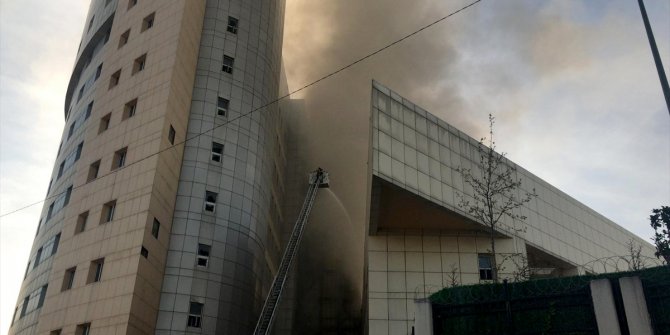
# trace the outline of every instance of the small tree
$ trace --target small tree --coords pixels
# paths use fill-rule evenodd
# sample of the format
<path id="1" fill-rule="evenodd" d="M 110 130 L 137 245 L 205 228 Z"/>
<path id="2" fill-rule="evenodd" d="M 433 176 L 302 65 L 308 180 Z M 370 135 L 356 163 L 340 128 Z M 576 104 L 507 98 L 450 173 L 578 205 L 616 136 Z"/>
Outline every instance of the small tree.
<path id="1" fill-rule="evenodd" d="M 505 153 L 499 154 L 495 152 L 495 143 L 493 139 L 493 133 L 494 117 L 489 113 L 489 136 L 487 144 L 485 138 L 481 139 L 478 148 L 480 163 L 481 174 L 476 175 L 469 169 L 460 167 L 456 170 L 461 173 L 465 182 L 473 188 L 473 194 L 471 200 L 462 194 L 457 194 L 459 198 L 459 206 L 488 228 L 491 246 L 493 278 L 494 282 L 498 282 L 498 267 L 496 258 L 495 239 L 495 234 L 501 224 L 501 220 L 505 216 L 513 220 L 523 221 L 527 218 L 515 211 L 536 196 L 535 192 L 526 192 L 520 197 L 516 194 L 521 185 L 521 180 L 516 178 L 516 168 L 505 161 Z"/>
<path id="2" fill-rule="evenodd" d="M 642 255 L 642 245 L 638 244 L 631 237 L 626 244 L 629 253 L 628 258 L 626 261 L 628 264 L 628 271 L 638 271 L 644 269 L 645 267 L 644 261 Z"/>
<path id="3" fill-rule="evenodd" d="M 650 218 L 650 223 L 655 232 L 653 240 L 656 247 L 656 251 L 655 256 L 660 259 L 662 256 L 666 264 L 670 266 L 670 207 L 666 206 L 661 206 L 661 209 L 653 209 Z"/>

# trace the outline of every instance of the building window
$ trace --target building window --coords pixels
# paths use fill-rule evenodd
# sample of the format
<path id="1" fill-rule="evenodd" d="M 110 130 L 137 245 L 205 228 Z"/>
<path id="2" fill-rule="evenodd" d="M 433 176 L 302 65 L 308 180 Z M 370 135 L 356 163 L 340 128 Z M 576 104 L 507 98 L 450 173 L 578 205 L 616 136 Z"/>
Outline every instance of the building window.
<path id="1" fill-rule="evenodd" d="M 218 143 L 216 142 L 212 142 L 211 160 L 217 162 L 221 162 L 222 160 L 223 152 L 224 148 L 223 144 Z"/>
<path id="2" fill-rule="evenodd" d="M 63 207 L 67 206 L 69 203 L 73 187 L 72 185 L 68 187 L 66 191 L 64 201 L 63 203 Z"/>
<path id="3" fill-rule="evenodd" d="M 122 69 L 120 69 L 115 72 L 115 73 L 111 75 L 110 80 L 109 89 L 110 89 L 118 85 L 120 80 L 121 70 Z"/>
<path id="4" fill-rule="evenodd" d="M 101 119 L 98 133 L 100 134 L 101 133 L 108 129 L 109 129 L 109 127 L 111 119 L 111 113 L 109 113 L 104 116 Z"/>
<path id="5" fill-rule="evenodd" d="M 114 155 L 112 163 L 112 168 L 110 169 L 114 170 L 123 167 L 125 164 L 127 153 L 127 147 L 125 147 L 115 152 Z"/>
<path id="6" fill-rule="evenodd" d="M 50 335 L 61 335 L 62 333 L 62 329 L 55 329 L 57 330 L 52 330 L 50 333 Z"/>
<path id="7" fill-rule="evenodd" d="M 129 10 L 130 9 L 136 5 L 137 5 L 138 1 L 139 0 L 130 0 L 128 1 L 128 5 L 127 9 Z"/>
<path id="8" fill-rule="evenodd" d="M 82 142 L 78 144 L 76 151 L 75 158 L 75 162 L 79 160 L 80 159 L 83 148 L 83 142 Z"/>
<path id="9" fill-rule="evenodd" d="M 88 284 L 101 281 L 104 264 L 104 258 L 101 258 L 90 262 L 90 264 L 88 276 L 87 283 Z"/>
<path id="10" fill-rule="evenodd" d="M 19 318 L 23 318 L 26 314 L 29 301 L 29 297 L 30 296 L 26 297 L 25 296 L 21 311 L 20 316 Z"/>
<path id="11" fill-rule="evenodd" d="M 170 125 L 168 136 L 168 139 L 171 145 L 174 145 L 175 140 L 176 132 L 172 125 Z"/>
<path id="12" fill-rule="evenodd" d="M 142 245 L 140 253 L 142 257 L 143 256 L 146 260 L 148 257 L 149 253 L 147 249 L 143 246 Z"/>
<path id="13" fill-rule="evenodd" d="M 133 67 L 132 74 L 133 75 L 145 69 L 147 55 L 145 54 L 144 54 L 136 59 L 135 59 Z"/>
<path id="14" fill-rule="evenodd" d="M 116 204 L 116 200 L 113 200 L 103 205 L 101 220 L 101 223 L 104 223 L 111 222 L 114 218 Z"/>
<path id="15" fill-rule="evenodd" d="M 89 211 L 87 211 L 80 214 L 79 214 L 75 228 L 75 235 L 85 231 L 89 215 Z"/>
<path id="16" fill-rule="evenodd" d="M 60 155 L 62 147 L 62 140 L 59 145 L 59 147 L 57 153 L 57 157 Z"/>
<path id="17" fill-rule="evenodd" d="M 159 232 L 160 228 L 160 222 L 155 218 L 154 217 L 153 221 L 151 233 L 154 238 L 158 239 Z"/>
<path id="18" fill-rule="evenodd" d="M 234 60 L 234 58 L 226 55 L 224 55 L 222 69 L 222 71 L 227 73 L 232 74 L 233 70 Z"/>
<path id="19" fill-rule="evenodd" d="M 87 30 L 87 32 L 89 32 L 93 26 L 95 17 L 94 15 L 90 20 L 89 23 Z"/>
<path id="20" fill-rule="evenodd" d="M 49 185 L 48 184 L 47 195 L 48 195 L 52 186 L 53 179 L 51 179 Z"/>
<path id="21" fill-rule="evenodd" d="M 90 331 L 91 325 L 90 323 L 84 323 L 86 324 L 81 324 L 77 325 L 75 333 L 75 335 L 90 335 Z"/>
<path id="22" fill-rule="evenodd" d="M 48 285 L 44 285 L 41 289 L 37 306 L 37 308 L 41 308 L 43 306 L 47 291 Z"/>
<path id="23" fill-rule="evenodd" d="M 190 302 L 189 314 L 188 317 L 187 326 L 190 327 L 197 328 L 201 328 L 203 304 L 198 302 Z"/>
<path id="24" fill-rule="evenodd" d="M 225 117 L 227 114 L 229 107 L 229 100 L 221 97 L 218 97 L 217 102 L 217 115 Z"/>
<path id="25" fill-rule="evenodd" d="M 118 48 L 120 48 L 128 43 L 130 33 L 130 29 L 129 29 L 124 32 L 124 33 L 120 35 Z"/>
<path id="26" fill-rule="evenodd" d="M 41 227 L 42 221 L 41 217 L 39 221 L 38 220 L 38 225 L 36 233 L 35 237 L 36 236 L 40 233 L 39 232 Z"/>
<path id="27" fill-rule="evenodd" d="M 76 271 L 76 267 L 72 267 L 72 268 L 66 270 L 64 276 L 63 283 L 61 291 L 65 291 L 71 289 L 73 286 Z"/>
<path id="28" fill-rule="evenodd" d="M 96 80 L 100 77 L 102 70 L 103 63 L 102 65 L 102 63 L 100 64 L 99 65 L 96 70 L 95 79 Z"/>
<path id="29" fill-rule="evenodd" d="M 93 181 L 94 180 L 98 177 L 101 161 L 102 160 L 98 160 L 90 164 L 87 178 L 87 182 Z"/>
<path id="30" fill-rule="evenodd" d="M 80 89 L 78 93 L 77 103 L 78 102 L 79 102 L 83 96 L 85 89 L 85 83 Z"/>
<path id="31" fill-rule="evenodd" d="M 196 265 L 202 267 L 207 267 L 208 265 L 209 258 L 211 247 L 210 245 L 202 244 L 198 244 L 198 251 L 197 256 Z"/>
<path id="32" fill-rule="evenodd" d="M 85 120 L 87 120 L 90 116 L 92 114 L 92 110 L 94 101 L 91 101 L 87 106 L 86 112 L 85 115 Z"/>
<path id="33" fill-rule="evenodd" d="M 216 211 L 215 210 L 216 203 L 217 197 L 217 193 L 214 192 L 206 191 L 205 204 L 205 208 L 204 206 L 205 211 L 212 212 Z"/>
<path id="34" fill-rule="evenodd" d="M 478 257 L 479 270 L 479 274 L 480 280 L 493 280 L 492 256 L 488 255 L 480 254 Z"/>
<path id="35" fill-rule="evenodd" d="M 59 233 L 54 237 L 53 248 L 52 246 L 51 256 L 55 255 L 56 254 L 58 249 L 61 236 L 61 233 Z"/>
<path id="36" fill-rule="evenodd" d="M 71 139 L 70 138 L 73 134 L 75 127 L 76 123 L 76 119 L 70 126 L 68 132 L 67 140 Z"/>
<path id="37" fill-rule="evenodd" d="M 238 28 L 238 19 L 231 16 L 228 17 L 228 22 L 227 31 L 233 33 L 233 34 L 237 34 Z"/>
<path id="38" fill-rule="evenodd" d="M 40 247 L 37 252 L 34 263 L 33 268 L 36 268 L 39 264 L 40 262 L 43 249 L 44 248 Z"/>
<path id="39" fill-rule="evenodd" d="M 57 179 L 58 179 L 63 175 L 65 162 L 64 160 L 59 166 L 58 174 L 57 175 Z"/>
<path id="40" fill-rule="evenodd" d="M 155 14 L 155 12 L 154 12 L 143 19 L 141 31 L 142 32 L 146 31 L 148 29 L 152 28 L 154 24 Z"/>
<path id="41" fill-rule="evenodd" d="M 53 203 L 49 206 L 48 212 L 46 217 L 46 221 L 48 221 L 52 216 L 55 204 L 55 202 Z"/>
<path id="42" fill-rule="evenodd" d="M 27 267 L 24 274 L 24 279 L 26 278 L 29 271 L 30 270 L 31 262 L 29 261 L 27 265 Z"/>
<path id="43" fill-rule="evenodd" d="M 137 98 L 126 103 L 124 107 L 124 111 L 122 119 L 124 120 L 131 117 L 135 115 L 137 110 Z"/>

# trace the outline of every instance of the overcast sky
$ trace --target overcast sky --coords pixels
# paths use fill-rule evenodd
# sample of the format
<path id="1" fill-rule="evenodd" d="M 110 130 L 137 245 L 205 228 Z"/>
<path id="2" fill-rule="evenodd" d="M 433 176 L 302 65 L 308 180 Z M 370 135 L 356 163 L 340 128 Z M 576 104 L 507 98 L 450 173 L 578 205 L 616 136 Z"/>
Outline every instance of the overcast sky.
<path id="1" fill-rule="evenodd" d="M 364 80 L 367 86 L 373 77 L 475 138 L 485 135 L 486 115 L 493 112 L 498 121 L 496 129 L 498 148 L 518 164 L 641 237 L 649 240 L 651 233 L 647 218 L 652 208 L 670 204 L 670 122 L 636 2 L 632 0 L 484 1 L 475 6 L 331 80 Z M 1 215 L 44 198 L 63 128 L 64 97 L 88 6 L 88 0 L 0 0 L 0 211 Z M 463 5 L 462 1 L 339 0 L 335 1 L 288 0 L 284 52 L 290 86 L 299 87 Z M 0 332 L 7 333 L 42 206 L 42 203 L 0 219 Z M 670 62 L 670 0 L 645 1 L 667 73 Z M 301 95 L 308 99 L 319 99 L 318 87 Z"/>

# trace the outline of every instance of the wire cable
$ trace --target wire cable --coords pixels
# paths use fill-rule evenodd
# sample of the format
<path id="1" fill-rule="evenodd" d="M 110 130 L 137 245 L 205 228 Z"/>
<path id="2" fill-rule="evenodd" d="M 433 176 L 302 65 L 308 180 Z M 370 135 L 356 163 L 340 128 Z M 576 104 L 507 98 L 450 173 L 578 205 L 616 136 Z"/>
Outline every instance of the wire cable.
<path id="1" fill-rule="evenodd" d="M 476 0 L 426 25 L 368 54 L 357 59 L 352 62 L 333 71 L 313 81 L 283 95 L 261 106 L 230 119 L 223 123 L 205 131 L 201 132 L 169 146 L 145 157 L 116 169 L 95 179 L 100 179 L 123 170 L 124 169 L 138 163 L 192 140 L 211 132 L 216 129 L 229 124 L 270 106 L 293 95 L 319 83 L 344 71 L 396 45 L 445 20 L 469 8 L 483 0 Z M 0 215 L 0 218 L 13 214 L 62 195 L 68 190 L 49 196 L 44 199 L 24 206 Z M 86 185 L 87 183 L 72 188 L 74 190 Z"/>

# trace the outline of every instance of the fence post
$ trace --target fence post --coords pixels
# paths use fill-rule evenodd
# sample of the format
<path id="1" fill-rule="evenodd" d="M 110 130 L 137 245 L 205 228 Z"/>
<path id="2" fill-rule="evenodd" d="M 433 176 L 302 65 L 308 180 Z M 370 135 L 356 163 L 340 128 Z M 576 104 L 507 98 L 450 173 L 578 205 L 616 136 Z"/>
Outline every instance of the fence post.
<path id="1" fill-rule="evenodd" d="M 621 335 L 619 323 L 610 281 L 607 279 L 599 279 L 590 281 L 590 291 L 597 323 L 599 334 L 617 335 Z"/>
<path id="2" fill-rule="evenodd" d="M 642 335 L 653 335 L 650 318 L 648 313 L 646 301 L 641 281 L 639 277 L 635 276 L 636 277 L 623 277 L 619 278 L 619 282 L 621 290 L 626 317 L 631 334 Z"/>

